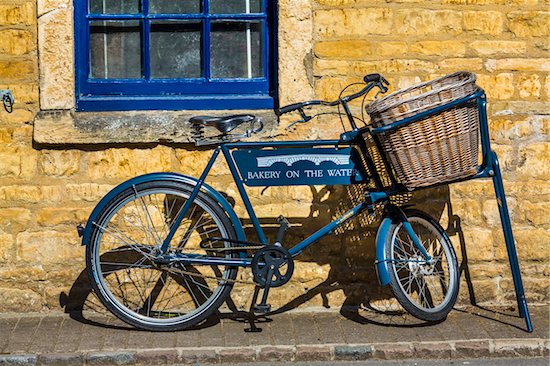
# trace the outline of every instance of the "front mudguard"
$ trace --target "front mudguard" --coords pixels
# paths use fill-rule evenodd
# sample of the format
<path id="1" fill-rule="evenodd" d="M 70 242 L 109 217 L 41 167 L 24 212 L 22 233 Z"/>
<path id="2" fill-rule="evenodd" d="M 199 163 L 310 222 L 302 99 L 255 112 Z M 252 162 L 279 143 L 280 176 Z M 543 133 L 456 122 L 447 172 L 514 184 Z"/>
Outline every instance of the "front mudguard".
<path id="1" fill-rule="evenodd" d="M 154 173 L 138 176 L 124 182 L 114 188 L 106 195 L 101 199 L 92 212 L 83 231 L 82 241 L 82 245 L 87 245 L 91 239 L 92 227 L 94 223 L 109 201 L 125 190 L 135 185 L 160 180 L 166 180 L 181 183 L 189 184 L 193 186 L 199 183 L 198 179 L 184 175 L 169 172 L 167 173 Z M 230 203 L 218 192 L 209 185 L 202 183 L 201 187 L 201 191 L 210 196 L 214 201 L 218 203 L 228 216 L 234 228 L 238 240 L 246 241 L 246 237 L 242 225 Z"/>
<path id="2" fill-rule="evenodd" d="M 377 232 L 376 241 L 376 270 L 378 278 L 379 283 L 382 287 L 390 284 L 390 279 L 385 247 L 387 241 L 387 237 L 390 233 L 390 228 L 393 223 L 394 219 L 390 216 L 386 216 L 382 221 Z"/>

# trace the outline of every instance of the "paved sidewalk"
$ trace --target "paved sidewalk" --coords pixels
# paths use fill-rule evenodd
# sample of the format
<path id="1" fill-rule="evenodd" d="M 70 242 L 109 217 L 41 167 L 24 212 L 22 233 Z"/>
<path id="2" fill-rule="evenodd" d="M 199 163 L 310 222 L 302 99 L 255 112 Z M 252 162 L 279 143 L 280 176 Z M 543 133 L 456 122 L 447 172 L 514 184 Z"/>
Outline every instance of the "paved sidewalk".
<path id="1" fill-rule="evenodd" d="M 245 332 L 249 325 L 241 319 L 225 314 L 221 319 L 196 330 L 165 333 L 157 333 L 135 330 L 110 316 L 96 313 L 74 314 L 55 313 L 19 315 L 0 315 L 0 365 L 159 365 L 264 361 L 313 361 L 381 359 L 511 357 L 549 357 L 550 341 L 549 306 L 530 306 L 534 329 L 533 333 L 524 332 L 524 321 L 511 310 L 491 310 L 474 307 L 453 310 L 445 322 L 437 324 L 425 324 L 409 316 L 395 315 L 364 310 L 346 312 L 326 311 L 307 312 L 297 310 L 270 316 L 257 324 L 261 332 Z"/>

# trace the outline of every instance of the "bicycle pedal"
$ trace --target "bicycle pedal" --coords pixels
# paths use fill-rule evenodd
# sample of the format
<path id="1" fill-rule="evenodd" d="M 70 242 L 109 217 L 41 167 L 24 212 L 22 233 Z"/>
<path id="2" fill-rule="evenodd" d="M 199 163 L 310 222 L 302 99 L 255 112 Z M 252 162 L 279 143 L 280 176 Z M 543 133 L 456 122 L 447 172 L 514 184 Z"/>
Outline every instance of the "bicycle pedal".
<path id="1" fill-rule="evenodd" d="M 265 314 L 270 312 L 271 310 L 271 305 L 269 304 L 257 304 L 253 306 L 253 310 L 254 314 Z"/>

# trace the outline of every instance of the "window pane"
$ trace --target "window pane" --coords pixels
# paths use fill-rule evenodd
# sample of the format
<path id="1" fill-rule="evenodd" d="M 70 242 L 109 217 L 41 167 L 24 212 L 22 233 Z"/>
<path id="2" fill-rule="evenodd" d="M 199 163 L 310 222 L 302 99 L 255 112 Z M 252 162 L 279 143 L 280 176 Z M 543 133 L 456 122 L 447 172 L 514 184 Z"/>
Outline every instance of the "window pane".
<path id="1" fill-rule="evenodd" d="M 112 14 L 131 14 L 140 13 L 140 0 L 89 0 L 89 13 Z M 81 1 L 83 0 L 76 0 Z"/>
<path id="2" fill-rule="evenodd" d="M 142 78 L 141 47 L 141 22 L 137 21 L 90 21 L 90 51 L 91 73 L 90 77 L 106 79 L 111 78 Z"/>
<path id="3" fill-rule="evenodd" d="M 211 26 L 211 74 L 213 78 L 255 78 L 264 76 L 262 51 L 263 47 L 262 22 L 213 22 Z"/>
<path id="4" fill-rule="evenodd" d="M 210 0 L 210 13 L 218 14 L 239 13 L 262 13 L 262 0 Z"/>
<path id="5" fill-rule="evenodd" d="M 202 13 L 201 6 L 202 0 L 149 0 L 149 12 L 152 13 L 178 14 L 193 13 Z"/>
<path id="6" fill-rule="evenodd" d="M 159 21 L 151 23 L 151 50 L 150 54 L 151 60 L 151 76 L 154 78 L 195 78 L 202 77 L 202 56 L 201 47 L 202 41 L 201 22 L 179 22 Z"/>

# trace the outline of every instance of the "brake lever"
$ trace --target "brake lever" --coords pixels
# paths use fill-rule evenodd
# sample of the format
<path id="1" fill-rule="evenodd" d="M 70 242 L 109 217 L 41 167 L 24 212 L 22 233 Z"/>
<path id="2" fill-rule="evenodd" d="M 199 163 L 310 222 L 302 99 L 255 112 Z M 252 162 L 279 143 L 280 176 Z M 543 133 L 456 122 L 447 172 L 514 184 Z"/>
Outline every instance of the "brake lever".
<path id="1" fill-rule="evenodd" d="M 295 125 L 299 123 L 305 123 L 311 120 L 314 117 L 306 115 L 303 109 L 301 107 L 299 110 L 300 116 L 301 114 L 302 119 L 295 121 L 286 127 L 285 130 L 288 130 Z"/>

